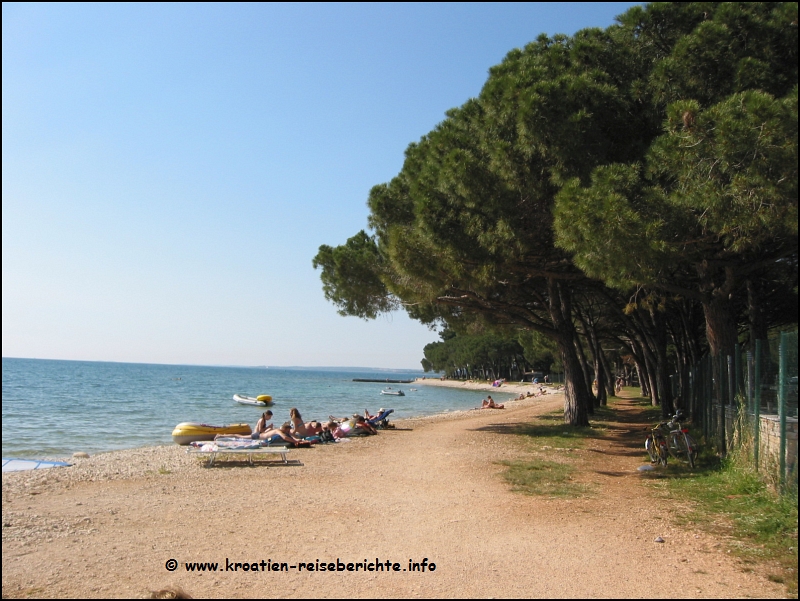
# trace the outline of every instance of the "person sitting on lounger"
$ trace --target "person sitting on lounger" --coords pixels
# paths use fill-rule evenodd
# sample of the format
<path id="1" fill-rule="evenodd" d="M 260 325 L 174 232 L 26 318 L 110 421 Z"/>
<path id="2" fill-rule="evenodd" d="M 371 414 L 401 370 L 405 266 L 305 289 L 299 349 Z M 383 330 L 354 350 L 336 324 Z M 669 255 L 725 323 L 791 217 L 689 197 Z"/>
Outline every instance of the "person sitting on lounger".
<path id="1" fill-rule="evenodd" d="M 258 421 L 251 436 L 252 439 L 256 440 L 261 438 L 261 434 L 273 429 L 273 424 L 271 421 L 274 413 L 270 410 L 268 410 L 263 413 L 261 417 Z"/>
<path id="2" fill-rule="evenodd" d="M 365 410 L 365 417 L 368 424 L 377 429 L 382 428 L 389 428 L 394 426 L 388 423 L 388 416 L 395 411 L 392 409 L 379 408 L 377 415 L 370 415 L 368 411 Z"/>
<path id="3" fill-rule="evenodd" d="M 312 426 L 315 422 L 304 423 L 301 415 L 295 407 L 290 410 L 290 417 L 292 424 L 292 434 L 297 437 L 303 438 L 303 437 L 316 435 L 321 428 Z"/>
<path id="4" fill-rule="evenodd" d="M 487 399 L 482 400 L 482 409 L 494 408 L 495 409 L 504 409 L 504 404 L 496 404 L 492 397 L 488 395 Z"/>

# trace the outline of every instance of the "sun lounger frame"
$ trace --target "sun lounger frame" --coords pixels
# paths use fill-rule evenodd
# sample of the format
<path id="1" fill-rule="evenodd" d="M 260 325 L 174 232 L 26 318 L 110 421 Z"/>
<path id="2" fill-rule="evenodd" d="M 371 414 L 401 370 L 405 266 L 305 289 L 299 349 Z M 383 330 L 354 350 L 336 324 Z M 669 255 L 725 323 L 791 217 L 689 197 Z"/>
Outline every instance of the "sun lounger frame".
<path id="1" fill-rule="evenodd" d="M 250 465 L 254 465 L 253 455 L 280 455 L 283 464 L 289 464 L 287 453 L 291 451 L 286 446 L 280 447 L 265 447 L 250 449 L 234 449 L 222 448 L 207 451 L 195 448 L 186 449 L 189 454 L 203 455 L 207 456 L 208 460 L 207 467 L 213 466 L 216 460 L 219 455 L 247 455 L 247 460 Z"/>

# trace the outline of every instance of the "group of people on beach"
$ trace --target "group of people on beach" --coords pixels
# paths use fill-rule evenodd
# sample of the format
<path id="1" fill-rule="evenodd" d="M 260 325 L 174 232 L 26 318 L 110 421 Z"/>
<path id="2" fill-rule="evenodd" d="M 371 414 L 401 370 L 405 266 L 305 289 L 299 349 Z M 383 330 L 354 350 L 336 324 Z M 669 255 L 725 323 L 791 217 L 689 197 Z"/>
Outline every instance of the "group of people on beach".
<path id="1" fill-rule="evenodd" d="M 523 400 L 527 398 L 532 398 L 545 395 L 547 394 L 547 390 L 542 386 L 540 386 L 538 392 L 527 391 L 527 393 L 520 393 L 519 397 L 515 400 Z"/>
<path id="2" fill-rule="evenodd" d="M 515 400 L 523 400 L 527 398 L 533 398 L 545 395 L 549 392 L 542 386 L 539 386 L 538 392 L 527 391 L 527 393 L 521 393 Z M 504 404 L 499 404 L 494 401 L 490 395 L 482 401 L 482 406 L 476 409 L 505 409 Z"/>
<path id="3" fill-rule="evenodd" d="M 274 413 L 270 410 L 266 410 L 261 416 L 256 425 L 250 438 L 254 440 L 263 440 L 272 443 L 279 443 L 284 442 L 293 446 L 305 446 L 316 443 L 334 442 L 339 439 L 351 436 L 368 435 L 378 434 L 375 424 L 382 415 L 381 425 L 388 425 L 384 415 L 387 411 L 381 407 L 375 416 L 365 410 L 364 415 L 355 414 L 351 417 L 346 417 L 338 419 L 330 415 L 327 423 L 316 420 L 305 422 L 297 408 L 290 408 L 290 421 L 284 422 L 280 427 L 276 428 L 272 421 Z"/>

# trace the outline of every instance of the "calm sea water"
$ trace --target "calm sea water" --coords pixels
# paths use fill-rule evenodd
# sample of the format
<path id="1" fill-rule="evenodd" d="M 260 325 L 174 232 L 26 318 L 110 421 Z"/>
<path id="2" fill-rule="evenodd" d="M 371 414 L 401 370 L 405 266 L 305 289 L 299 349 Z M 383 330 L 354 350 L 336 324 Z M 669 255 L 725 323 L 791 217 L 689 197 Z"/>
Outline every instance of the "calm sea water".
<path id="1" fill-rule="evenodd" d="M 275 424 L 287 421 L 290 407 L 297 407 L 306 421 L 363 412 L 366 407 L 374 414 L 380 407 L 395 409 L 395 418 L 429 415 L 479 406 L 485 393 L 412 384 L 390 385 L 404 390 L 406 397 L 381 396 L 380 391 L 386 384 L 352 382 L 353 378 L 411 379 L 424 376 L 423 372 L 375 370 L 339 371 L 274 368 L 247 368 L 137 364 L 2 358 L 2 453 L 4 457 L 53 457 L 69 455 L 76 451 L 95 452 L 171 443 L 171 432 L 177 423 L 191 421 L 218 425 L 245 422 L 254 426 L 263 408 L 241 405 L 231 400 L 234 393 L 250 395 L 271 394 L 274 400 Z M 496 394 L 498 401 L 509 395 Z"/>

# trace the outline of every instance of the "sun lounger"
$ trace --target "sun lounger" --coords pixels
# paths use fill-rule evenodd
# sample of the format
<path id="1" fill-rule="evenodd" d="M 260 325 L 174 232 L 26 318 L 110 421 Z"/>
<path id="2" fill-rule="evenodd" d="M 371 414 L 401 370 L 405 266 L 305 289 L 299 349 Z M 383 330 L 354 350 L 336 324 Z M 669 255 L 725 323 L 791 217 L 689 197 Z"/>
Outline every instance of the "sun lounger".
<path id="1" fill-rule="evenodd" d="M 190 448 L 186 451 L 190 454 L 206 456 L 208 460 L 207 466 L 213 466 L 218 456 L 223 455 L 231 456 L 246 455 L 249 464 L 254 465 L 253 459 L 258 456 L 279 455 L 283 464 L 288 464 L 287 453 L 291 451 L 286 447 L 271 447 L 249 448 L 244 449 L 240 448 L 229 448 L 209 445 L 201 448 Z"/>
<path id="2" fill-rule="evenodd" d="M 388 409 L 366 421 L 372 426 L 378 428 L 382 427 L 386 427 L 388 423 L 387 419 L 390 414 L 394 412 L 394 409 Z"/>

